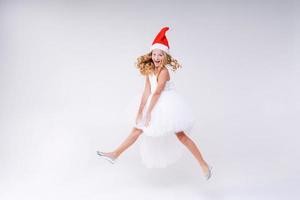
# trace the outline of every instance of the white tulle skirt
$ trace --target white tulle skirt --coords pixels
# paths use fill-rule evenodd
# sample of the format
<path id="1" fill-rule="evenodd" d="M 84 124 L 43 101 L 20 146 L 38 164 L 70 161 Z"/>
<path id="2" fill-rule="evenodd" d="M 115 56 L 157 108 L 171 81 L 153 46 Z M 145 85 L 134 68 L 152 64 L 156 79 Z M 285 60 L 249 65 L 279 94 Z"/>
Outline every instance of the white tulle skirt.
<path id="1" fill-rule="evenodd" d="M 187 101 L 174 90 L 167 90 L 162 92 L 151 113 L 151 119 L 147 127 L 145 125 L 146 116 L 145 116 L 152 97 L 152 93 L 149 97 L 143 111 L 143 116 L 141 120 L 137 125 L 135 122 L 136 115 L 132 116 L 132 125 L 137 128 L 142 129 L 143 133 L 140 137 L 140 152 L 142 163 L 149 168 L 164 168 L 178 160 L 182 156 L 182 152 L 186 149 L 176 136 L 176 133 L 183 131 L 188 135 L 190 135 L 193 126 L 195 122 L 195 117 Z"/>

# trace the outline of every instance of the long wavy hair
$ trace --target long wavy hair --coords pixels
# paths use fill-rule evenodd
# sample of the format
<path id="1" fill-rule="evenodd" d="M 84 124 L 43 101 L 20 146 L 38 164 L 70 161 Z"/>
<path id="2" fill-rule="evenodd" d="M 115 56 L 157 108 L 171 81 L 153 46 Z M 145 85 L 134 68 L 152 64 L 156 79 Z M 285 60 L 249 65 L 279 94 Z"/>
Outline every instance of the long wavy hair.
<path id="1" fill-rule="evenodd" d="M 152 59 L 152 51 L 148 53 L 137 58 L 136 66 L 140 73 L 140 74 L 144 75 L 148 75 L 154 72 L 155 66 Z M 176 71 L 178 68 L 183 67 L 178 63 L 179 62 L 170 55 L 163 51 L 164 57 L 160 67 L 166 67 L 167 65 L 170 66 L 172 71 Z"/>

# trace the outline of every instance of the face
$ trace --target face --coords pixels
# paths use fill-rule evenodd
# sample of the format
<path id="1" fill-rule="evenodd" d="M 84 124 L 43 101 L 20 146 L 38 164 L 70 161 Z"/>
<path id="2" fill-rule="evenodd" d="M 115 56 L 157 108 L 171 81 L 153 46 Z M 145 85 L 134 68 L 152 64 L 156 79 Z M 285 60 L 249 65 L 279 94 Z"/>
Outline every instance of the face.
<path id="1" fill-rule="evenodd" d="M 158 49 L 154 49 L 153 51 L 152 49 L 152 59 L 154 63 L 155 67 L 161 66 L 159 65 L 162 63 L 164 56 L 164 52 L 162 50 Z"/>

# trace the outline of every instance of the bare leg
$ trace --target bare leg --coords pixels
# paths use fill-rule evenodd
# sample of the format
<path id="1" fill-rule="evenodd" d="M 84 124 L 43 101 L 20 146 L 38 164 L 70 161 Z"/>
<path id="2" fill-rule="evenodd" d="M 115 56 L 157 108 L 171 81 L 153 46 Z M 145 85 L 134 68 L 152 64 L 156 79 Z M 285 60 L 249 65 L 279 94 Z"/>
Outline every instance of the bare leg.
<path id="1" fill-rule="evenodd" d="M 137 139 L 142 133 L 143 131 L 134 127 L 132 130 L 132 131 L 122 143 L 112 152 L 104 153 L 111 157 L 115 158 L 119 157 L 122 152 L 123 152 L 134 143 Z"/>
<path id="2" fill-rule="evenodd" d="M 202 155 L 200 151 L 196 145 L 191 138 L 189 138 L 183 131 L 181 132 L 176 133 L 177 138 L 186 146 L 197 160 L 199 163 L 202 169 L 203 173 L 206 173 L 208 170 L 208 165 L 205 160 L 204 160 Z"/>

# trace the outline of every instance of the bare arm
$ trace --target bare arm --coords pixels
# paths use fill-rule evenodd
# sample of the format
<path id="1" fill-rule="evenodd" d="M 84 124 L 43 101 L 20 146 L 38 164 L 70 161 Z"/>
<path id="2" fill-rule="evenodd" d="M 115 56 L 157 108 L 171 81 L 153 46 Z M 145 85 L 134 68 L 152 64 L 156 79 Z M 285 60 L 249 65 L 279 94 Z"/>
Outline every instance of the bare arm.
<path id="1" fill-rule="evenodd" d="M 138 112 L 142 112 L 144 107 L 151 92 L 150 81 L 149 82 L 149 77 L 147 74 L 146 78 L 144 90 L 141 100 Z"/>
<path id="2" fill-rule="evenodd" d="M 165 68 L 164 68 L 159 75 L 158 80 L 157 86 L 155 91 L 152 96 L 149 107 L 148 106 L 147 114 L 150 114 L 152 110 L 157 102 L 160 96 L 160 95 L 164 88 L 167 81 L 170 79 L 168 70 Z"/>

